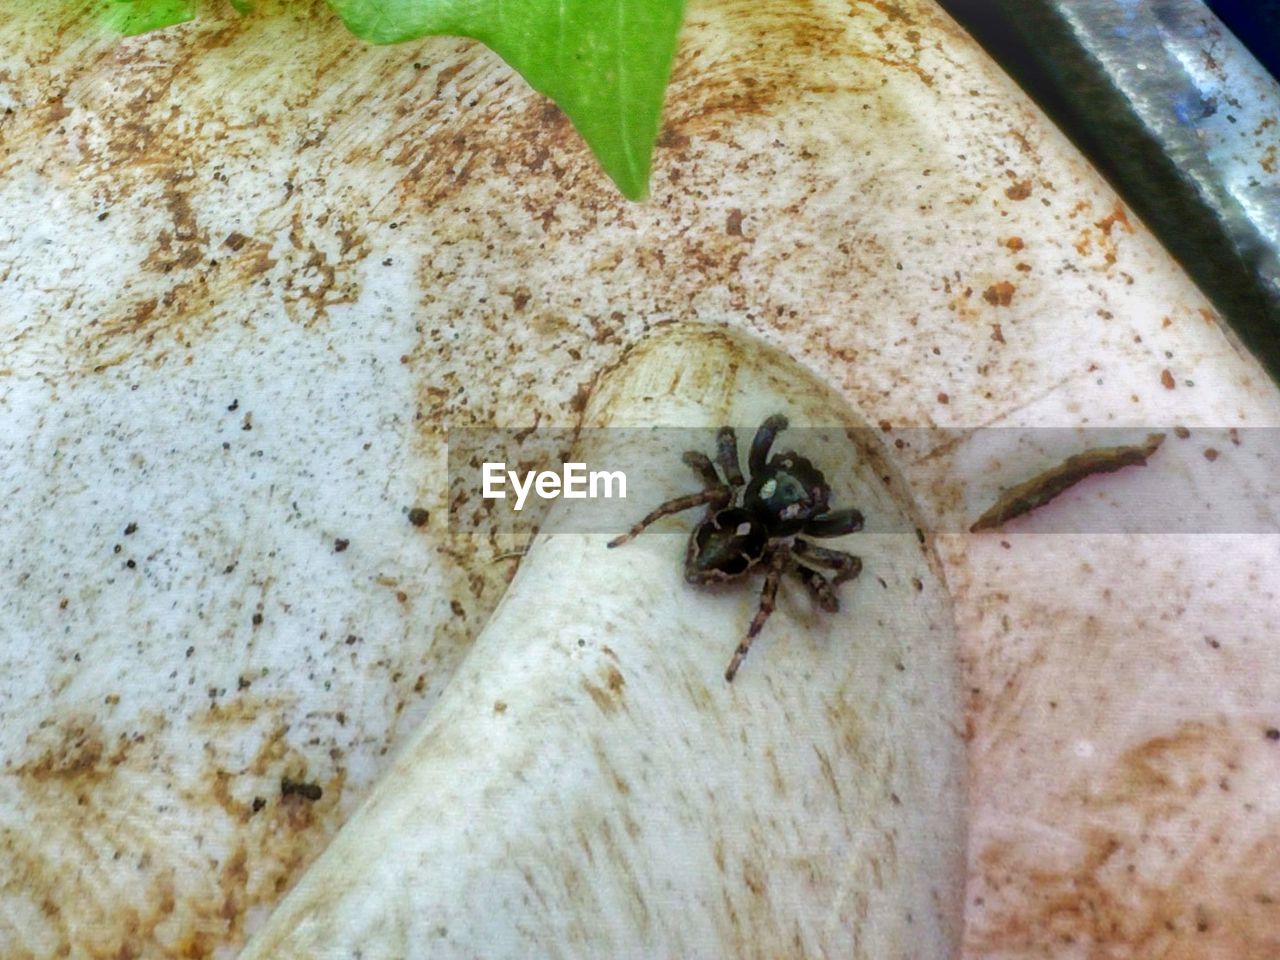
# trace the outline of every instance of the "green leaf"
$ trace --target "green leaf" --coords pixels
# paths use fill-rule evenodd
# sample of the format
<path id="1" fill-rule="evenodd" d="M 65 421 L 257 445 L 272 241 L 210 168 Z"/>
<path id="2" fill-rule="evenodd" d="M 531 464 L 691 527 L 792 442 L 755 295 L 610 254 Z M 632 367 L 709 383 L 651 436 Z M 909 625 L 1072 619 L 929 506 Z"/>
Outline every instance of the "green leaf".
<path id="1" fill-rule="evenodd" d="M 394 43 L 433 34 L 468 36 L 487 44 L 537 89 L 560 105 L 589 145 L 603 168 L 630 200 L 646 196 L 653 148 L 659 131 L 662 106 L 683 14 L 684 0 L 326 0 L 355 35 L 374 43 Z M 184 22 L 195 16 L 200 0 L 103 0 L 101 8 L 110 27 L 130 36 Z M 252 8 L 252 0 L 228 0 L 242 14 Z"/>
<path id="2" fill-rule="evenodd" d="M 136 35 L 191 20 L 196 14 L 198 0 L 110 0 L 104 10 L 105 18 L 110 27 L 126 35 Z"/>
<path id="3" fill-rule="evenodd" d="M 685 0 L 327 0 L 355 35 L 375 43 L 393 43 L 432 34 L 464 35 L 485 43 L 522 75 L 533 88 L 553 99 L 565 112 L 592 149 L 601 165 L 628 199 L 641 199 L 647 192 L 652 152 L 659 131 L 662 101 L 669 77 Z"/>

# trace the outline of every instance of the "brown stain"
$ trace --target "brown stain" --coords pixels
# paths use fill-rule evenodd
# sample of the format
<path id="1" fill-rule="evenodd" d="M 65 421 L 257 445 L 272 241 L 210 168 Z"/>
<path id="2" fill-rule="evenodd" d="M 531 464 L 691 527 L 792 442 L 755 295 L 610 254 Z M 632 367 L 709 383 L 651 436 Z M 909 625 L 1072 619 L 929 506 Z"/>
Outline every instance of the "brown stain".
<path id="1" fill-rule="evenodd" d="M 1120 201 L 1114 201 L 1111 210 L 1104 216 L 1078 231 L 1072 245 L 1081 258 L 1091 260 L 1090 268 L 1105 273 L 1111 272 L 1119 260 L 1119 247 L 1122 235 L 1133 235 L 1136 231 Z M 1078 202 L 1068 214 L 1068 220 L 1077 220 L 1090 215 L 1093 209 L 1093 202 L 1083 200 Z M 1120 231 L 1114 229 L 1118 224 Z"/>
<path id="2" fill-rule="evenodd" d="M 222 946 L 244 942 L 246 910 L 275 903 L 327 843 L 337 827 L 346 772 L 339 764 L 319 778 L 324 794 L 316 801 L 278 795 L 282 775 L 304 776 L 309 761 L 288 742 L 286 722 L 269 731 L 254 754 L 234 769 L 226 768 L 214 743 L 234 742 L 237 735 L 257 726 L 263 716 L 288 714 L 277 703 L 245 696 L 203 711 L 200 724 L 209 738 L 203 767 L 192 782 L 155 768 L 154 741 L 162 740 L 169 722 L 162 716 L 147 716 L 119 733 L 110 733 L 105 720 L 86 713 L 38 725 L 28 740 L 29 758 L 4 770 L 34 811 L 29 832 L 0 831 L 0 890 L 25 897 L 40 896 L 43 929 L 58 945 L 54 955 L 108 960 L 143 956 L 209 957 Z M 204 838 L 199 835 L 174 848 L 171 830 L 161 828 L 154 809 L 158 795 L 168 797 L 167 805 L 189 811 L 198 832 L 208 836 L 207 857 L 195 853 Z M 101 871 L 133 876 L 127 888 L 103 890 Z M 139 792 L 138 779 L 158 776 L 176 781 L 153 792 Z M 115 852 L 115 863 L 91 869 L 104 844 Z M 205 869 L 225 839 L 226 858 Z"/>
<path id="3" fill-rule="evenodd" d="M 582 411 L 583 369 L 596 370 L 616 360 L 625 344 L 649 328 L 648 317 L 668 312 L 687 320 L 696 315 L 691 302 L 696 291 L 723 282 L 735 288 L 734 300 L 746 305 L 756 298 L 742 283 L 738 272 L 751 251 L 739 235 L 742 221 L 731 213 L 715 236 L 702 231 L 678 231 L 672 238 L 636 249 L 635 244 L 600 242 L 601 232 L 632 228 L 649 215 L 645 209 L 619 206 L 609 186 L 601 181 L 567 123 L 540 100 L 515 89 L 492 90 L 488 74 L 465 92 L 474 110 L 448 117 L 452 139 L 444 144 L 418 137 L 393 161 L 408 170 L 415 187 L 405 202 L 438 223 L 434 243 L 447 245 L 483 236 L 505 244 L 511 262 L 537 262 L 545 247 L 594 239 L 610 272 L 673 274 L 656 292 L 666 303 L 621 302 L 602 316 L 583 311 L 559 319 L 541 346 L 546 355 L 565 357 L 565 369 L 553 373 L 555 395 L 537 403 L 546 423 L 564 422 L 566 402 L 574 415 Z M 769 9 L 719 2 L 693 8 L 675 66 L 655 166 L 655 203 L 671 202 L 658 196 L 669 176 L 692 168 L 690 151 L 714 140 L 727 145 L 744 120 L 780 109 L 803 91 L 803 76 L 840 48 L 848 26 L 816 7 Z M 471 380 L 470 369 L 452 369 L 446 323 L 429 324 L 417 355 L 433 357 L 433 391 L 424 408 L 430 420 L 488 422 L 518 394 L 522 404 L 547 393 L 545 364 L 540 382 L 525 368 L 529 345 L 507 335 L 519 312 L 507 298 L 495 298 L 476 308 L 471 319 L 488 347 L 482 360 L 513 374 L 489 388 L 467 390 L 467 410 L 460 409 L 458 388 Z M 463 149 L 500 172 L 536 157 L 534 173 L 521 172 L 521 206 L 532 233 L 513 231 L 522 218 L 497 228 L 478 200 L 483 188 L 460 192 L 455 184 L 442 184 L 439 192 L 421 188 L 429 170 L 455 162 Z M 418 269 L 422 287 L 429 290 L 472 284 L 474 277 L 453 275 L 426 257 Z M 761 59 L 750 54 L 761 43 L 777 45 L 779 36 L 788 37 L 786 57 Z M 705 189 L 694 181 L 682 182 L 672 189 L 691 198 Z M 440 125 L 439 114 L 422 125 Z"/>
<path id="4" fill-rule="evenodd" d="M 930 22 L 927 16 L 923 16 L 915 4 L 888 3 L 881 0 L 853 0 L 850 5 L 851 14 L 859 17 L 866 16 L 867 10 L 875 10 L 883 18 L 871 29 L 871 33 L 883 41 L 883 52 L 863 52 L 863 56 L 891 69 L 911 73 L 926 87 L 932 87 L 935 82 L 934 76 L 924 65 L 925 51 L 937 52 L 936 44 L 924 44 L 921 28 L 927 26 L 936 32 L 941 25 L 936 21 Z"/>
<path id="5" fill-rule="evenodd" d="M 402 105 L 420 129 L 449 131 L 448 142 L 428 137 L 404 138 L 403 149 L 382 151 L 402 173 L 401 214 L 424 254 L 415 268 L 423 298 L 420 344 L 405 360 L 432 370 L 419 407 L 423 430 L 435 432 L 438 424 L 501 424 L 512 408 L 553 425 L 577 420 L 592 373 L 617 361 L 621 351 L 655 326 L 654 318 L 694 320 L 708 296 L 770 339 L 812 337 L 815 355 L 851 357 L 844 332 L 805 333 L 809 309 L 763 280 L 772 268 L 719 211 L 715 231 L 703 229 L 700 201 L 717 188 L 722 166 L 754 170 L 763 181 L 788 168 L 802 176 L 820 149 L 800 138 L 747 153 L 737 140 L 742 131 L 767 123 L 820 86 L 831 95 L 830 61 L 855 49 L 908 48 L 923 18 L 914 5 L 857 11 L 874 25 L 869 30 L 818 4 L 767 7 L 717 0 L 691 8 L 673 74 L 655 165 L 652 200 L 643 207 L 620 205 L 559 113 L 497 72 L 468 67 L 452 74 L 435 97 Z M 594 253 L 593 271 L 654 279 L 615 289 L 610 301 L 529 315 L 531 308 L 548 300 L 528 278 L 551 289 L 571 285 L 584 267 L 562 260 L 564 250 L 588 248 Z M 458 270 L 454 251 L 479 244 L 501 250 L 503 262 L 523 275 L 530 298 L 517 304 L 506 292 L 520 284 L 497 284 L 500 295 L 477 298 L 474 292 L 489 282 L 471 263 Z M 822 276 L 812 283 L 846 289 L 848 276 L 884 258 L 875 235 L 840 241 L 840 249 L 820 258 Z M 902 109 L 893 96 L 877 96 L 889 71 L 872 59 L 838 92 L 866 97 L 866 106 L 885 116 Z M 456 352 L 449 341 L 456 324 L 445 315 L 444 306 L 466 300 L 470 348 Z M 433 181 L 431 172 L 469 164 L 474 153 L 493 175 L 485 179 Z M 802 199 L 782 209 L 751 210 L 750 224 L 805 215 Z M 513 215 L 496 216 L 492 209 L 517 175 L 519 204 Z M 477 384 L 472 372 L 476 364 L 506 371 L 504 377 Z M 653 239 L 642 246 L 633 242 L 637 229 Z"/>
<path id="6" fill-rule="evenodd" d="M 1020 201 L 1028 199 L 1032 193 L 1032 186 L 1031 181 L 1025 179 L 1016 182 L 1005 190 L 1005 196 L 1011 200 L 1016 201 Z"/>
<path id="7" fill-rule="evenodd" d="M 1112 231 L 1112 227 L 1119 223 L 1125 233 L 1132 234 L 1134 229 L 1128 218 L 1127 214 L 1118 200 L 1108 215 L 1099 221 L 1095 225 L 1103 234 L 1109 237 Z"/>
<path id="8" fill-rule="evenodd" d="M 95 30 L 82 12 L 68 7 L 27 34 L 27 77 L 57 74 L 60 87 L 51 95 L 37 87 L 6 129 L 7 155 L 37 162 L 48 176 L 71 170 L 105 209 L 101 222 L 118 201 L 147 213 L 124 219 L 135 224 L 125 246 L 138 250 L 135 270 L 122 272 L 114 297 L 68 343 L 64 359 L 68 370 L 99 371 L 135 358 L 158 364 L 195 347 L 200 339 L 225 325 L 245 300 L 269 302 L 273 290 L 297 323 L 322 323 L 332 305 L 352 302 L 359 291 L 355 269 L 367 252 L 362 223 L 315 209 L 325 190 L 324 178 L 307 185 L 315 199 L 281 183 L 282 208 L 262 215 L 253 230 L 211 233 L 220 191 L 230 188 L 229 170 L 237 188 L 255 178 L 235 156 L 242 132 L 285 146 L 289 125 L 271 125 L 262 114 L 247 121 L 234 97 L 226 103 L 211 95 L 206 75 L 234 61 L 239 81 L 256 88 L 264 106 L 275 97 L 305 101 L 318 97 L 324 82 L 318 69 L 309 90 L 287 90 L 304 73 L 282 71 L 251 52 L 260 43 L 262 19 L 238 17 L 228 11 L 202 10 L 198 23 L 183 29 L 183 53 L 160 60 L 148 55 L 146 41 L 117 41 Z M 278 3 L 261 4 L 261 18 L 294 16 L 295 57 L 316 61 L 376 61 L 382 55 L 360 47 L 319 2 L 305 0 L 292 11 Z M 65 60 L 57 38 L 82 32 L 100 39 L 81 48 L 73 61 Z M 282 230 L 291 240 L 282 257 L 268 254 L 269 246 L 251 240 L 245 250 L 246 233 L 267 233 L 273 242 Z M 83 296 L 73 289 L 67 310 Z M 15 161 L 0 162 L 0 177 Z"/>
<path id="9" fill-rule="evenodd" d="M 625 703 L 624 696 L 625 680 L 620 672 L 614 666 L 608 665 L 602 677 L 602 685 L 596 684 L 585 678 L 581 682 L 582 689 L 587 692 L 592 700 L 603 713 L 610 714 L 614 713 Z"/>
<path id="10" fill-rule="evenodd" d="M 28 745 L 39 746 L 37 756 L 5 772 L 29 784 L 57 785 L 67 789 L 79 789 L 101 782 L 126 761 L 136 742 L 122 735 L 113 743 L 108 743 L 102 725 L 91 715 L 79 715 L 59 719 L 37 731 L 28 741 Z"/>
<path id="11" fill-rule="evenodd" d="M 1249 741 L 1260 739 L 1251 724 L 1187 722 L 1130 748 L 1094 778 L 1078 780 L 1057 802 L 1082 811 L 1084 823 L 1068 856 L 1055 857 L 1036 850 L 1034 840 L 999 840 L 978 851 L 976 864 L 984 907 L 966 935 L 967 955 L 1047 956 L 1066 948 L 1086 956 L 1134 956 L 1187 960 L 1272 957 L 1280 947 L 1280 844 L 1274 831 L 1243 844 L 1236 841 L 1233 826 L 1243 803 L 1247 812 L 1259 799 L 1232 795 L 1235 776 L 1261 759 Z M 1206 872 L 1206 859 L 1216 866 Z"/>
<path id="12" fill-rule="evenodd" d="M 673 70 L 665 118 L 670 143 L 686 142 L 704 136 L 716 136 L 726 117 L 758 115 L 775 111 L 810 88 L 830 82 L 816 68 L 824 57 L 838 51 L 846 36 L 846 24 L 818 4 L 804 0 L 784 8 L 768 5 L 751 6 L 726 0 L 712 0 L 690 6 Z M 751 58 L 750 51 L 766 41 L 788 52 L 783 57 Z M 713 39 L 715 49 L 704 43 L 704 38 Z"/>
<path id="13" fill-rule="evenodd" d="M 1015 285 L 1007 281 L 1000 281 L 986 288 L 983 294 L 984 300 L 992 306 L 1007 307 L 1011 305 L 1016 289 Z"/>

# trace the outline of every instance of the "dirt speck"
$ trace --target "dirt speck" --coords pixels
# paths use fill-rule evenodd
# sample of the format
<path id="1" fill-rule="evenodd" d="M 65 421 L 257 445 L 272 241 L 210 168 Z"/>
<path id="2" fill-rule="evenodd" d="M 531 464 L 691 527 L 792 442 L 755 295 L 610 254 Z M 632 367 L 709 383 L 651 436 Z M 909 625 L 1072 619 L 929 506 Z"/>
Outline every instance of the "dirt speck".
<path id="1" fill-rule="evenodd" d="M 983 297 L 986 302 L 994 306 L 1008 307 L 1011 303 L 1016 289 L 1015 285 L 1007 281 L 1001 281 L 988 287 L 983 293 Z"/>
<path id="2" fill-rule="evenodd" d="M 1010 200 L 1021 201 L 1030 197 L 1032 193 L 1032 186 L 1030 180 L 1020 180 L 1005 189 L 1005 194 Z"/>
<path id="3" fill-rule="evenodd" d="M 295 780 L 286 776 L 281 779 L 280 793 L 282 797 L 296 796 L 308 801 L 314 802 L 320 800 L 323 794 L 323 789 L 319 784 L 312 782 Z"/>

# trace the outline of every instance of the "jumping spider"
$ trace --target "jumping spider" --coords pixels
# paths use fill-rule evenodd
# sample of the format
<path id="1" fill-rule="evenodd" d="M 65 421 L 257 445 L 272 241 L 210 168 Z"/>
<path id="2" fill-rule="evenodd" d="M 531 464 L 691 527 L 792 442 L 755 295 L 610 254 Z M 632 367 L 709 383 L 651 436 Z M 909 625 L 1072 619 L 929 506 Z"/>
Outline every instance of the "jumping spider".
<path id="1" fill-rule="evenodd" d="M 830 489 L 822 473 L 807 459 L 791 451 L 768 457 L 775 435 L 789 424 L 783 415 L 768 417 L 755 434 L 748 457 L 749 481 L 741 473 L 736 434 L 732 426 L 721 427 L 716 438 L 716 461 L 724 476 L 723 482 L 710 458 L 698 451 L 686 451 L 682 460 L 700 475 L 704 491 L 675 498 L 657 507 L 625 533 L 607 544 L 611 548 L 624 544 L 661 517 L 706 504 L 707 514 L 691 533 L 686 553 L 685 578 L 691 584 L 717 583 L 741 578 L 760 565 L 766 573 L 759 608 L 725 671 L 725 680 L 731 682 L 754 640 L 775 607 L 776 595 L 783 573 L 792 572 L 807 586 L 823 610 L 832 614 L 839 609 L 835 586 L 860 574 L 862 563 L 857 556 L 811 544 L 797 535 L 821 538 L 842 536 L 862 529 L 864 516 L 856 509 L 832 511 L 828 508 Z M 830 580 L 815 567 L 835 571 Z"/>

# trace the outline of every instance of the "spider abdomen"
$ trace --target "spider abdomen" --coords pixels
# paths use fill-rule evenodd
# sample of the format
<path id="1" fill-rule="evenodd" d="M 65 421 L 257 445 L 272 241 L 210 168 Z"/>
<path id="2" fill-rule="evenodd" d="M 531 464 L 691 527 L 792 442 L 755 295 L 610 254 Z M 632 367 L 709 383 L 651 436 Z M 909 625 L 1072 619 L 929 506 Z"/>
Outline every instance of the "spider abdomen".
<path id="1" fill-rule="evenodd" d="M 762 559 L 767 548 L 769 537 L 766 527 L 747 510 L 737 507 L 729 507 L 713 513 L 695 528 L 691 534 L 686 561 L 686 580 L 692 583 L 704 583 L 735 579 L 745 574 Z"/>

